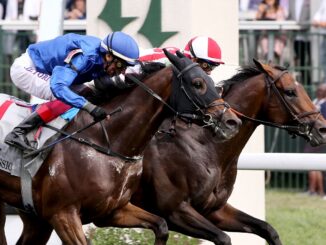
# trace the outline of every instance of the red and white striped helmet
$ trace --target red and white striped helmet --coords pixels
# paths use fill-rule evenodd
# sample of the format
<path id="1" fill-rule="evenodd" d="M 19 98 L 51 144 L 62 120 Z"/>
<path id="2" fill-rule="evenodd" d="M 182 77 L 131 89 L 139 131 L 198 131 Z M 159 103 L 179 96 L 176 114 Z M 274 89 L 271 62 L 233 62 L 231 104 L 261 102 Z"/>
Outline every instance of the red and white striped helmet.
<path id="1" fill-rule="evenodd" d="M 190 58 L 196 58 L 204 60 L 214 65 L 215 64 L 224 64 L 224 63 L 221 59 L 221 50 L 219 46 L 215 40 L 209 37 L 203 36 L 199 36 L 192 38 L 187 44 L 184 49 L 184 54 Z"/>

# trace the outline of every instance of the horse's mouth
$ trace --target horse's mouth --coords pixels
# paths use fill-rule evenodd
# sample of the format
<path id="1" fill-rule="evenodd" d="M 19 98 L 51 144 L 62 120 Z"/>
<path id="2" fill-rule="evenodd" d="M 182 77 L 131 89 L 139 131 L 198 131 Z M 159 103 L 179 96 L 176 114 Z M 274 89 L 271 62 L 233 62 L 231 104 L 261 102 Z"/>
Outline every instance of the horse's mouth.
<path id="1" fill-rule="evenodd" d="M 224 128 L 219 126 L 215 126 L 214 129 L 214 134 L 215 138 L 216 138 L 223 141 L 224 140 L 229 140 L 233 138 L 238 132 L 238 130 L 234 129 L 230 130 L 232 129 Z"/>
<path id="2" fill-rule="evenodd" d="M 326 143 L 326 142 L 322 142 L 320 139 L 320 137 L 316 138 L 318 137 L 312 137 L 310 141 L 309 142 L 311 146 L 316 147 Z"/>
<path id="3" fill-rule="evenodd" d="M 242 122 L 238 117 L 234 116 L 223 116 L 218 123 L 214 123 L 213 129 L 215 136 L 215 138 L 222 140 L 228 140 L 232 138 L 238 133 L 240 128 L 242 124 Z"/>
<path id="4" fill-rule="evenodd" d="M 323 144 L 326 144 L 326 128 L 321 129 L 313 128 L 310 133 L 308 137 L 310 139 L 309 142 L 313 147 L 319 146 Z"/>
<path id="5" fill-rule="evenodd" d="M 314 135 L 313 134 L 309 142 L 311 146 L 315 147 L 318 146 L 323 145 L 321 144 L 326 144 L 326 139 L 323 139 L 323 138 L 319 136 L 317 137 Z"/>

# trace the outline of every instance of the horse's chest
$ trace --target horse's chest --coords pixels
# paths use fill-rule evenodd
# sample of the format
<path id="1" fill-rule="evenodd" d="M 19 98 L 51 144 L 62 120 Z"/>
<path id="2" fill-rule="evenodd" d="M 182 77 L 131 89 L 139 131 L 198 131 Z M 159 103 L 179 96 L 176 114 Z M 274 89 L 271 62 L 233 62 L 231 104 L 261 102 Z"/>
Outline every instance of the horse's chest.
<path id="1" fill-rule="evenodd" d="M 221 176 L 221 178 L 216 185 L 212 193 L 214 196 L 216 201 L 216 205 L 220 204 L 218 203 L 223 203 L 228 199 L 231 194 L 233 190 L 234 183 L 233 176 L 229 175 L 225 176 Z"/>
<path id="2" fill-rule="evenodd" d="M 119 202 L 124 203 L 128 202 L 139 183 L 141 177 L 142 171 L 142 161 L 135 162 L 131 163 L 121 161 L 113 161 L 109 162 L 112 173 L 112 185 L 114 186 L 112 195 L 113 195 L 115 200 Z"/>
<path id="3" fill-rule="evenodd" d="M 215 181 L 207 181 L 206 185 L 209 184 L 209 188 L 206 189 L 211 191 L 208 192 L 203 190 L 205 189 L 204 187 L 202 190 L 201 200 L 206 200 L 200 205 L 200 209 L 202 210 L 206 210 L 208 211 L 212 209 L 217 209 L 225 205 L 232 192 L 234 183 L 228 179 L 224 177 L 220 175 L 213 180 Z"/>

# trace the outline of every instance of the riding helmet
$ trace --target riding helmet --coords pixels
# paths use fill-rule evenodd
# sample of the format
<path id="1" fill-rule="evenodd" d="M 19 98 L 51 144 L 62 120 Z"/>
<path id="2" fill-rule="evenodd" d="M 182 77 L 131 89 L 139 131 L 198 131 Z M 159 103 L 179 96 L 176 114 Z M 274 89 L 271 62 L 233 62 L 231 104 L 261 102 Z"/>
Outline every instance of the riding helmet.
<path id="1" fill-rule="evenodd" d="M 224 64 L 224 63 L 221 59 L 222 54 L 220 46 L 219 46 L 215 40 L 209 37 L 203 36 L 198 36 L 193 38 L 187 43 L 187 44 L 184 49 L 184 54 L 190 58 L 196 58 L 204 60 L 213 65 L 215 65 Z"/>
<path id="2" fill-rule="evenodd" d="M 130 65 L 135 65 L 137 60 L 139 57 L 139 49 L 138 45 L 134 39 L 129 35 L 125 33 L 116 31 L 118 32 L 115 32 L 111 33 L 102 40 L 101 45 L 101 52 L 109 52 L 113 54 L 115 56 L 125 61 Z"/>

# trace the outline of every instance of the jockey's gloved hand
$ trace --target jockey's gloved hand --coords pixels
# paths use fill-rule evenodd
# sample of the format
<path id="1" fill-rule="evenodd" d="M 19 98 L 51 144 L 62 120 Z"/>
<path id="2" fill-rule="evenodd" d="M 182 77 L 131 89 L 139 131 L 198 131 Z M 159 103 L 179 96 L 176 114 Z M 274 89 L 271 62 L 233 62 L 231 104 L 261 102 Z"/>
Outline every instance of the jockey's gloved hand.
<path id="1" fill-rule="evenodd" d="M 99 121 L 104 119 L 108 116 L 107 115 L 106 111 L 102 108 L 97 106 L 94 110 L 89 113 L 93 116 L 93 117 L 95 121 Z"/>
<path id="2" fill-rule="evenodd" d="M 89 102 L 88 102 L 84 105 L 83 109 L 84 109 L 92 115 L 95 121 L 99 121 L 105 119 L 107 116 L 108 115 L 104 109 L 98 106 L 96 106 L 92 104 Z"/>

